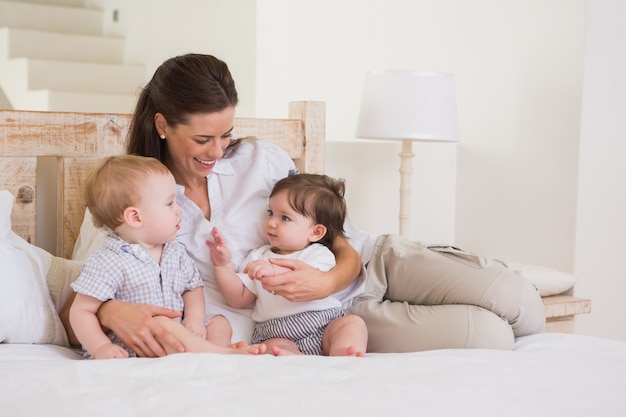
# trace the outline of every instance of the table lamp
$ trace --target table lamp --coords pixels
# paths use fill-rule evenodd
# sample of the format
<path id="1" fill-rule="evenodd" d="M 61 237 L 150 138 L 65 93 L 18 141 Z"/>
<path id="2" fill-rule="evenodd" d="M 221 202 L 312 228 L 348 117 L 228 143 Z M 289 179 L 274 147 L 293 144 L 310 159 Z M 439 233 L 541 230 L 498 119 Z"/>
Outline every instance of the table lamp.
<path id="1" fill-rule="evenodd" d="M 454 142 L 458 141 L 458 127 L 454 80 L 454 75 L 437 72 L 424 72 L 409 70 L 372 70 L 367 72 L 362 97 L 356 132 L 356 137 L 367 139 L 402 141 L 400 172 L 400 197 L 399 234 L 409 238 L 411 181 L 413 152 L 412 141 L 435 141 Z"/>

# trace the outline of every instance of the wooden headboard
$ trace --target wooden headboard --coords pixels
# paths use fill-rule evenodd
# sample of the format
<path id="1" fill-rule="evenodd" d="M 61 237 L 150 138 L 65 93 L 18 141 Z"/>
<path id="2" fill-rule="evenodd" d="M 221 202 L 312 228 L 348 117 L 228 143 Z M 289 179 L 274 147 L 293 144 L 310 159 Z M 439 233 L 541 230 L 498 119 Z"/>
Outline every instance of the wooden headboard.
<path id="1" fill-rule="evenodd" d="M 11 218 L 13 230 L 28 241 L 45 249 L 58 256 L 70 258 L 83 218 L 85 207 L 81 190 L 83 178 L 96 161 L 105 156 L 122 153 L 131 115 L 60 112 L 47 112 L 0 110 L 0 189 L 7 189 L 16 197 Z M 273 142 L 284 148 L 294 161 L 301 172 L 320 173 L 325 172 L 325 104 L 321 102 L 291 102 L 289 106 L 288 119 L 269 119 L 237 118 L 235 122 L 234 137 L 254 136 L 259 139 Z M 47 233 L 52 234 L 47 248 L 41 241 Z"/>

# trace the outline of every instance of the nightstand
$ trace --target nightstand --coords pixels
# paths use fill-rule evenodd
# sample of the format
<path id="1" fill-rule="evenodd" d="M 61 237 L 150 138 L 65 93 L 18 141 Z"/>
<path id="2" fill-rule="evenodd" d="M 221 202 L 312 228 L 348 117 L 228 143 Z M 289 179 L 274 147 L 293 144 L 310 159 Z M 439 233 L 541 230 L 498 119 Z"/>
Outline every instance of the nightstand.
<path id="1" fill-rule="evenodd" d="M 576 315 L 581 314 L 588 314 L 591 310 L 591 300 L 567 295 L 555 295 L 542 298 L 545 306 L 546 318 L 546 332 L 574 333 L 574 320 Z"/>

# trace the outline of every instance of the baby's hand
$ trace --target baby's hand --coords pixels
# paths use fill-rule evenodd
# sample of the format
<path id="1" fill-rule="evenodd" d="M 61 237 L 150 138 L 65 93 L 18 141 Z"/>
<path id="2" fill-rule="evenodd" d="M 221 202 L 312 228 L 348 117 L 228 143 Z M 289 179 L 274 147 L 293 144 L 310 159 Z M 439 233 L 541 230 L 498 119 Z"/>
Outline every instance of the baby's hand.
<path id="1" fill-rule="evenodd" d="M 110 343 L 106 343 L 98 348 L 92 355 L 94 359 L 103 359 L 124 358 L 128 358 L 129 356 L 128 352 L 124 349 L 116 344 Z"/>
<path id="2" fill-rule="evenodd" d="M 188 319 L 184 319 L 182 323 L 184 327 L 188 329 L 191 333 L 204 339 L 206 336 L 206 328 L 202 322 L 200 321 Z"/>
<path id="3" fill-rule="evenodd" d="M 231 254 L 222 235 L 221 235 L 216 227 L 212 228 L 213 241 L 206 240 L 206 244 L 210 247 L 210 256 L 212 261 L 215 266 L 221 266 L 229 264 L 231 261 Z"/>
<path id="4" fill-rule="evenodd" d="M 260 279 L 267 276 L 271 276 L 275 275 L 275 269 L 272 264 L 266 261 L 262 260 L 256 260 L 248 263 L 244 269 L 242 273 L 247 273 L 251 279 Z"/>

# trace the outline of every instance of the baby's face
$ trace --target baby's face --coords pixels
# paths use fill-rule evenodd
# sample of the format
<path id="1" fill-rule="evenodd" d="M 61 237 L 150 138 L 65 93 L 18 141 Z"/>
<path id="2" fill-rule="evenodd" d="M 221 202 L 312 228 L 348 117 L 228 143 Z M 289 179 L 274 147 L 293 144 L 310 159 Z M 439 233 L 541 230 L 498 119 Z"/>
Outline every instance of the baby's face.
<path id="1" fill-rule="evenodd" d="M 281 191 L 270 198 L 269 205 L 268 216 L 265 221 L 264 230 L 270 244 L 278 250 L 278 253 L 289 253 L 304 249 L 312 240 L 314 229 L 314 222 L 309 218 L 294 210 L 288 202 L 288 191 Z"/>
<path id="2" fill-rule="evenodd" d="M 165 175 L 157 174 L 153 174 L 149 176 L 142 190 L 141 202 L 138 206 L 143 223 L 144 241 L 149 244 L 163 244 L 174 240 L 179 229 L 180 217 L 182 210 L 181 206 L 176 202 L 177 189 L 174 177 L 169 173 Z"/>

